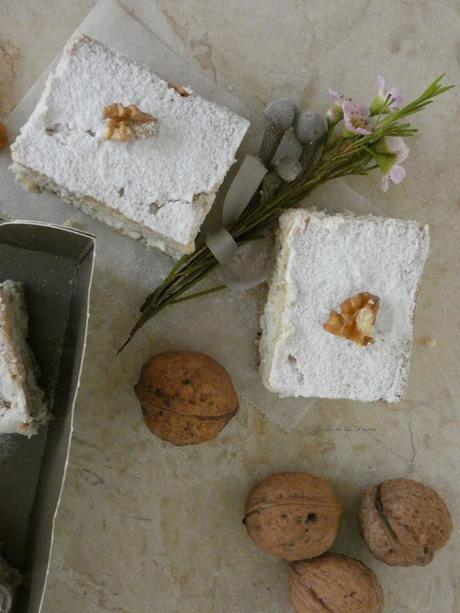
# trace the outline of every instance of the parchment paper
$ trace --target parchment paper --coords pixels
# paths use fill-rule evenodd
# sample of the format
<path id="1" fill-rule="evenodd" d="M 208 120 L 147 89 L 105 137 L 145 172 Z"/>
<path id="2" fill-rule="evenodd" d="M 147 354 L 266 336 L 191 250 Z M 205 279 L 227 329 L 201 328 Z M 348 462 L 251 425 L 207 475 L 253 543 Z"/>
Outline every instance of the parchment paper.
<path id="1" fill-rule="evenodd" d="M 161 319 L 148 325 L 139 335 L 144 335 L 150 329 L 168 338 L 167 348 L 178 348 L 185 345 L 192 349 L 204 351 L 219 359 L 219 349 L 216 345 L 216 335 L 208 328 L 202 329 L 194 324 L 194 318 L 201 318 L 203 307 L 213 310 L 208 320 L 225 331 L 226 353 L 222 360 L 233 376 L 243 402 L 259 410 L 285 430 L 292 431 L 305 418 L 316 399 L 281 399 L 264 389 L 257 368 L 257 351 L 256 340 L 259 329 L 258 319 L 265 300 L 265 287 L 261 287 L 245 292 L 230 290 L 198 302 L 174 308 L 174 329 L 168 328 L 161 332 Z M 239 153 L 240 160 L 244 153 L 256 154 L 262 128 L 260 116 L 201 72 L 197 66 L 173 51 L 162 39 L 172 40 L 171 32 L 167 33 L 164 17 L 151 2 L 141 2 L 136 4 L 136 16 L 149 24 L 147 29 L 141 22 L 129 15 L 113 0 L 100 0 L 77 30 L 137 61 L 145 64 L 165 79 L 189 86 L 200 95 L 223 105 L 252 121 L 248 136 Z M 30 201 L 36 201 L 37 217 L 63 223 L 68 215 L 78 220 L 78 224 L 96 235 L 99 241 L 101 236 L 108 237 L 106 249 L 100 248 L 99 266 L 119 284 L 121 278 L 128 277 L 130 285 L 137 282 L 137 290 L 146 295 L 161 281 L 171 264 L 168 258 L 158 252 L 145 250 L 142 246 L 113 233 L 102 225 L 74 210 L 48 193 L 23 196 L 24 213 L 5 205 L 10 189 L 12 194 L 12 202 L 17 201 L 18 188 L 7 169 L 7 160 L 0 155 L 0 180 L 3 184 L 0 205 L 10 216 L 30 215 Z M 10 135 L 14 137 L 27 119 L 38 100 L 50 69 L 59 61 L 57 57 L 34 84 L 9 117 L 7 123 Z M 368 212 L 373 208 L 366 200 L 344 183 L 339 207 L 361 212 Z M 205 224 L 205 229 L 220 226 L 222 217 L 220 208 L 226 190 L 237 169 L 233 169 L 220 191 L 214 207 Z M 327 208 L 333 200 L 327 187 L 318 196 L 309 200 L 309 204 Z M 120 333 L 119 344 L 137 314 L 133 312 Z M 259 254 L 259 258 L 271 258 L 272 248 Z M 116 250 L 120 255 L 119 263 L 111 256 Z M 162 350 L 162 343 L 154 343 L 153 350 Z M 110 306 L 116 310 L 116 302 Z"/>

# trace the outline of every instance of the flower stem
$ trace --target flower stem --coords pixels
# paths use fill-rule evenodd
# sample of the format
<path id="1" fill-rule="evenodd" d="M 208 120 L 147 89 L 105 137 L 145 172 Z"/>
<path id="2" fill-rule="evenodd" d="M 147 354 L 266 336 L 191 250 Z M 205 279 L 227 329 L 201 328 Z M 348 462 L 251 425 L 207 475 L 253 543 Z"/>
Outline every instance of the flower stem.
<path id="1" fill-rule="evenodd" d="M 441 75 L 417 98 L 394 112 L 385 111 L 375 116 L 375 127 L 369 135 L 354 135 L 350 138 L 345 138 L 341 135 L 334 140 L 333 128 L 329 128 L 327 142 L 317 163 L 292 183 L 286 184 L 268 203 L 256 198 L 253 203 L 244 210 L 238 220 L 229 230 L 238 245 L 260 238 L 260 233 L 270 226 L 283 210 L 296 206 L 316 187 L 332 179 L 353 175 L 364 175 L 377 168 L 372 147 L 386 136 L 397 136 L 406 137 L 413 136 L 417 130 L 401 120 L 422 110 L 432 102 L 434 98 L 448 91 L 452 86 L 443 86 L 441 82 L 445 75 Z M 121 351 L 143 325 L 166 307 L 205 296 L 224 289 L 226 285 L 220 285 L 186 295 L 183 295 L 205 277 L 218 263 L 206 245 L 202 244 L 193 254 L 181 256 L 164 280 L 146 299 L 141 307 L 141 316 L 131 330 L 126 341 L 119 351 Z"/>

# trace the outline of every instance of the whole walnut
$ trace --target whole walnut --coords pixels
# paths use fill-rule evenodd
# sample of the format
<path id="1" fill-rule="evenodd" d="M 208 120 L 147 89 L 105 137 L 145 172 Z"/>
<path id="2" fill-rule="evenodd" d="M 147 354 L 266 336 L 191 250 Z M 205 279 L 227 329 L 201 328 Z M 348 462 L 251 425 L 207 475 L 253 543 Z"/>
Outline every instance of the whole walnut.
<path id="1" fill-rule="evenodd" d="M 244 523 L 249 535 L 260 548 L 269 553 L 287 560 L 298 560 L 319 556 L 331 547 L 337 535 L 343 510 L 330 485 L 327 481 L 305 473 L 284 473 L 272 475 L 254 486 L 247 497 Z"/>
<path id="2" fill-rule="evenodd" d="M 318 558 L 292 563 L 289 572 L 291 588 L 291 599 L 296 613 L 379 613 L 383 611 L 384 601 L 383 590 L 374 572 L 361 562 L 353 558 L 342 555 L 327 553 Z"/>
<path id="3" fill-rule="evenodd" d="M 157 436 L 176 445 L 188 445 L 206 442 L 218 435 L 238 410 L 238 399 L 231 378 L 224 368 L 215 360 L 201 353 L 186 351 L 172 351 L 159 354 L 147 360 L 143 366 L 139 381 L 134 389 L 141 405 L 145 422 L 149 429 Z"/>
<path id="4" fill-rule="evenodd" d="M 434 490 L 418 482 L 405 479 L 393 479 L 373 486 L 364 491 L 361 498 L 358 514 L 360 531 L 372 554 L 389 565 L 409 566 L 414 565 L 427 565 L 432 561 L 434 552 L 446 545 L 452 531 L 452 523 L 450 514 L 444 502 Z"/>

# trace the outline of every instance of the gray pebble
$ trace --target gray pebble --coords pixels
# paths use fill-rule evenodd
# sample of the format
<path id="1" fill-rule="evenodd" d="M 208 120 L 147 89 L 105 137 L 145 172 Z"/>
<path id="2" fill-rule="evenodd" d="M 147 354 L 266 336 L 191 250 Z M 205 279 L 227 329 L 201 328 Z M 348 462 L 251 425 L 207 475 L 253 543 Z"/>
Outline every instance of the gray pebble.
<path id="1" fill-rule="evenodd" d="M 281 141 L 284 134 L 292 125 L 295 119 L 297 112 L 297 108 L 294 102 L 288 99 L 279 99 L 268 104 L 264 111 L 265 123 L 265 127 L 260 150 L 260 157 L 263 163 L 268 167 L 271 163 L 274 155 Z"/>
<path id="2" fill-rule="evenodd" d="M 283 180 L 287 182 L 291 182 L 295 180 L 298 176 L 302 170 L 302 166 L 300 162 L 296 159 L 290 158 L 292 157 L 285 156 L 277 163 L 276 168 L 279 175 Z"/>
<path id="3" fill-rule="evenodd" d="M 304 111 L 296 116 L 294 124 L 294 131 L 298 141 L 302 144 L 303 150 L 300 160 L 303 168 L 315 162 L 322 149 L 327 135 L 327 124 L 324 118 L 317 113 L 309 111 Z"/>
<path id="4" fill-rule="evenodd" d="M 277 126 L 285 132 L 293 123 L 297 112 L 297 108 L 295 104 L 292 100 L 285 98 L 282 99 L 274 100 L 267 105 L 264 111 L 264 115 L 266 122 Z"/>

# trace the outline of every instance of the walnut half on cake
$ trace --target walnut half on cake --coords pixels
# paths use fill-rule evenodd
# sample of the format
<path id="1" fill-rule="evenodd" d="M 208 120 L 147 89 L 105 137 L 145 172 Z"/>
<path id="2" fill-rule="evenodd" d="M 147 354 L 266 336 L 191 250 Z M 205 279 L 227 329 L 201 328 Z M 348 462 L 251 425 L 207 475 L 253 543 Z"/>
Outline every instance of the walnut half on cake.
<path id="1" fill-rule="evenodd" d="M 373 217 L 359 217 L 313 213 L 303 210 L 291 210 L 282 215 L 280 221 L 277 262 L 262 320 L 261 355 L 261 373 L 265 387 L 279 395 L 372 401 L 381 400 L 396 402 L 402 399 L 407 385 L 413 330 L 413 318 L 417 292 L 429 246 L 428 228 L 411 221 Z"/>
<path id="2" fill-rule="evenodd" d="M 8 280 L 0 284 L 0 434 L 15 433 L 30 436 L 37 433 L 40 424 L 47 420 L 47 408 L 44 401 L 44 395 L 36 380 L 37 368 L 33 354 L 27 342 L 28 322 L 26 303 L 22 284 Z"/>
<path id="3" fill-rule="evenodd" d="M 50 190 L 97 219 L 133 238 L 138 238 L 173 255 L 193 252 L 196 236 L 213 203 L 218 189 L 235 159 L 235 154 L 250 124 L 247 120 L 183 88 L 168 83 L 145 66 L 140 65 L 87 37 L 78 33 L 69 41 L 55 70 L 49 77 L 39 102 L 11 148 L 14 174 L 31 191 Z"/>

